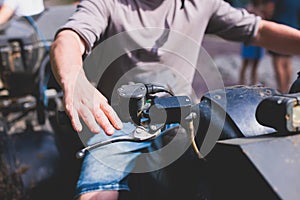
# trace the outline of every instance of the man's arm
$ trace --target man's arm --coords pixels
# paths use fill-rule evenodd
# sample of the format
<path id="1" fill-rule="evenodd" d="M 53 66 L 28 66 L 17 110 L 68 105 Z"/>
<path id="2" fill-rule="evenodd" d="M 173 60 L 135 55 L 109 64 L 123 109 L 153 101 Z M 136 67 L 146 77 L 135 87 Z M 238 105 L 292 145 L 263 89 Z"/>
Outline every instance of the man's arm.
<path id="1" fill-rule="evenodd" d="M 51 64 L 53 73 L 63 90 L 64 94 L 64 103 L 66 112 L 70 118 L 73 127 L 78 133 L 83 129 L 79 119 L 81 118 L 92 132 L 98 133 L 100 130 L 99 124 L 108 135 L 112 135 L 115 129 L 122 129 L 122 124 L 116 113 L 108 103 L 106 98 L 87 80 L 83 68 L 82 56 L 85 49 L 84 42 L 76 32 L 69 30 L 62 30 L 57 36 L 51 47 Z"/>
<path id="2" fill-rule="evenodd" d="M 296 29 L 289 27 L 285 25 L 278 24 L 270 21 L 262 20 L 259 26 L 258 31 L 252 42 L 252 44 L 259 46 L 265 47 L 265 48 L 279 53 L 288 54 L 300 54 L 300 32 Z"/>
<path id="3" fill-rule="evenodd" d="M 14 10 L 10 7 L 5 4 L 4 3 L 1 7 L 0 12 L 0 24 L 4 24 L 5 22 L 9 21 L 9 19 L 13 16 L 14 12 Z"/>

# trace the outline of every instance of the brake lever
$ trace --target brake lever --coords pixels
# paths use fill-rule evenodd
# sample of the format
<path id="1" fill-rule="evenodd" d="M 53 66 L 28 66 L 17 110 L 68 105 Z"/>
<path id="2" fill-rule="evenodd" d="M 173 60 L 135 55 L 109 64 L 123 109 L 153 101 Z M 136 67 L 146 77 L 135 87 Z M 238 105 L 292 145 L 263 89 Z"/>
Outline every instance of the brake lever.
<path id="1" fill-rule="evenodd" d="M 142 142 L 152 140 L 156 138 L 160 135 L 163 124 L 162 125 L 151 127 L 149 132 L 145 127 L 141 126 L 137 126 L 137 127 L 131 134 L 127 135 L 125 135 L 113 138 L 103 141 L 101 141 L 86 147 L 82 149 L 76 153 L 76 158 L 79 159 L 83 158 L 87 152 L 99 147 L 112 143 L 119 142 L 127 141 L 136 142 Z"/>

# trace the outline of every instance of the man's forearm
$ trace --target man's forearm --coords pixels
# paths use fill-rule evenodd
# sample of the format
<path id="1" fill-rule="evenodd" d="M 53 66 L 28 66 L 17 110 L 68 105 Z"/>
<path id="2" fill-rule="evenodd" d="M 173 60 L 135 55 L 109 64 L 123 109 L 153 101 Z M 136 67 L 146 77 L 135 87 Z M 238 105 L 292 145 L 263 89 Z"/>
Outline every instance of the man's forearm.
<path id="1" fill-rule="evenodd" d="M 258 32 L 256 36 L 253 41 L 253 44 L 256 45 L 264 47 L 270 50 L 285 54 L 300 54 L 300 31 L 297 30 L 287 26 L 268 21 L 263 20 L 260 24 Z"/>
<path id="2" fill-rule="evenodd" d="M 51 50 L 51 65 L 53 73 L 58 82 L 63 89 L 73 80 L 73 82 L 81 71 L 82 73 L 82 55 L 84 51 L 84 46 L 80 38 L 75 32 L 68 30 L 59 33 L 52 45 Z"/>

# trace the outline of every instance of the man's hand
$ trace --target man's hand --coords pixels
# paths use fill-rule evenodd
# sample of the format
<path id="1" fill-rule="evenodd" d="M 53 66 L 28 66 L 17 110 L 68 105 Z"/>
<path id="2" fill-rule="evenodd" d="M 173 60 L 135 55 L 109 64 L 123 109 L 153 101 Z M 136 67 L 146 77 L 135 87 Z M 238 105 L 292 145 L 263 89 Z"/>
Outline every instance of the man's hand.
<path id="1" fill-rule="evenodd" d="M 113 134 L 114 129 L 122 129 L 122 124 L 116 113 L 108 103 L 106 98 L 89 82 L 85 75 L 82 65 L 82 55 L 84 51 L 84 43 L 76 33 L 70 30 L 64 30 L 58 34 L 51 48 L 51 65 L 54 76 L 62 88 L 64 93 L 64 103 L 66 112 L 70 119 L 73 127 L 79 133 L 82 129 L 82 125 L 80 119 L 81 118 L 93 133 L 97 133 L 100 131 L 100 127 L 109 135 Z"/>
<path id="2" fill-rule="evenodd" d="M 84 121 L 87 126 L 93 133 L 98 133 L 100 130 L 100 126 L 107 133 L 105 134 L 111 135 L 114 133 L 114 129 L 122 129 L 122 122 L 118 117 L 116 113 L 108 103 L 106 98 L 88 81 L 82 70 L 78 75 L 76 80 L 72 80 L 67 84 L 65 84 L 64 93 L 64 98 L 65 110 L 71 121 L 72 125 L 77 132 L 80 132 L 82 129 L 82 125 L 80 121 L 80 117 Z"/>

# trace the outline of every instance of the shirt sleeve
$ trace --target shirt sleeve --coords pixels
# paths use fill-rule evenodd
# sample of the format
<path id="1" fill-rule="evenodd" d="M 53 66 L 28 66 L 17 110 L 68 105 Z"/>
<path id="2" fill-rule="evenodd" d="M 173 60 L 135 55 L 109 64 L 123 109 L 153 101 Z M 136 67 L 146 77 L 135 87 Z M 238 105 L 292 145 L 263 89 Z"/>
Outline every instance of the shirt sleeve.
<path id="1" fill-rule="evenodd" d="M 95 44 L 100 38 L 101 34 L 105 31 L 109 19 L 111 6 L 109 4 L 113 1 L 97 0 L 82 0 L 78 6 L 76 11 L 68 20 L 66 24 L 61 27 L 57 32 L 57 35 L 61 31 L 66 29 L 70 29 L 76 32 L 85 41 L 86 49 L 86 53 L 89 53 Z"/>
<path id="2" fill-rule="evenodd" d="M 254 36 L 257 32 L 259 24 L 261 17 L 249 13 L 244 9 L 239 9 L 233 7 L 225 1 L 215 0 L 214 6 L 214 10 L 210 20 L 207 28 L 206 33 L 215 34 L 227 40 L 249 43 Z"/>

